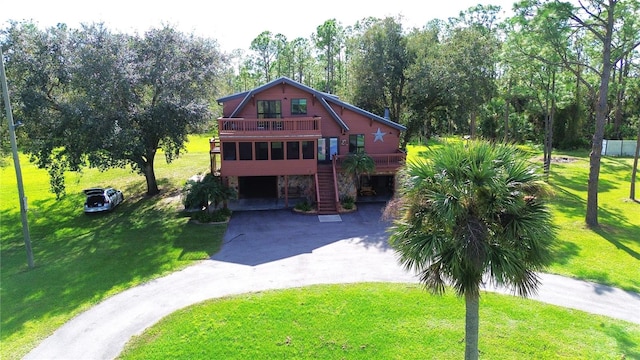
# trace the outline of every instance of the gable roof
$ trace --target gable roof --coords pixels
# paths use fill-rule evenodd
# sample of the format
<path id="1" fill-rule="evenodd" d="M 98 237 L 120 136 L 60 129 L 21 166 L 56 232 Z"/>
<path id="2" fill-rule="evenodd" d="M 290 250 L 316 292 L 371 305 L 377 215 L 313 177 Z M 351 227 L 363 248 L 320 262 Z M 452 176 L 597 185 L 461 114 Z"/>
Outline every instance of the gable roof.
<path id="1" fill-rule="evenodd" d="M 286 84 L 307 92 L 317 99 L 328 112 L 333 120 L 344 130 L 348 131 L 349 127 L 337 113 L 333 109 L 330 105 L 330 103 L 350 110 L 373 120 L 387 125 L 401 131 L 405 131 L 406 127 L 400 124 L 352 105 L 341 100 L 335 95 L 318 91 L 312 88 L 286 77 L 281 77 L 261 86 L 248 91 L 238 93 L 221 98 L 217 100 L 220 103 L 239 98 L 243 99 L 229 117 L 232 118 L 239 114 L 242 110 L 249 102 L 254 95 L 274 86 L 282 84 Z"/>

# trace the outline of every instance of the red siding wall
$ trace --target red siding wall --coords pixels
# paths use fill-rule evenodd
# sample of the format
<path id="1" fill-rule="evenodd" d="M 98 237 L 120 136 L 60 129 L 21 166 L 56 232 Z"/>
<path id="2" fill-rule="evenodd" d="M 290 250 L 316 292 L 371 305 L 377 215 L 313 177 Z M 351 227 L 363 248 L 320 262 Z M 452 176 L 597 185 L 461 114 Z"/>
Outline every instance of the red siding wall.
<path id="1" fill-rule="evenodd" d="M 400 139 L 398 130 L 345 108 L 330 104 L 333 110 L 340 116 L 351 130 L 343 134 L 341 126 L 334 120 L 319 100 L 307 92 L 288 85 L 278 85 L 256 94 L 236 117 L 240 117 L 254 120 L 257 116 L 257 109 L 256 104 L 257 100 L 282 100 L 282 114 L 284 118 L 291 117 L 291 99 L 303 98 L 307 99 L 307 114 L 302 116 L 320 116 L 322 120 L 322 137 L 339 137 L 339 154 L 343 155 L 348 153 L 349 134 L 365 134 L 365 151 L 370 154 L 393 153 L 397 151 Z M 241 99 L 225 103 L 224 110 L 224 116 L 228 116 L 237 107 Z M 378 128 L 383 135 L 382 140 L 374 141 Z"/>
<path id="2" fill-rule="evenodd" d="M 347 109 L 342 109 L 334 105 L 332 107 L 336 113 L 340 116 L 350 129 L 348 133 L 339 135 L 340 139 L 340 154 L 348 154 L 348 149 L 349 135 L 364 134 L 365 138 L 365 152 L 369 154 L 374 154 L 393 153 L 397 151 L 399 146 L 399 130 L 393 128 L 387 125 L 363 116 L 360 114 Z M 375 141 L 375 137 L 374 133 L 376 133 L 380 127 L 380 133 L 384 134 L 381 140 Z"/>

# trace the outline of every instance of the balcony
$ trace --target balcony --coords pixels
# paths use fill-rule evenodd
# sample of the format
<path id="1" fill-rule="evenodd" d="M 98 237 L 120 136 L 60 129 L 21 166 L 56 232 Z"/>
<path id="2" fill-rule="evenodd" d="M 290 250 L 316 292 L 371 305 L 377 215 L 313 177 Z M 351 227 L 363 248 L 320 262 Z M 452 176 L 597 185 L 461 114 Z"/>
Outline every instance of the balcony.
<path id="1" fill-rule="evenodd" d="M 245 137 L 270 137 L 279 138 L 301 136 L 312 136 L 321 137 L 321 117 L 295 117 L 297 118 L 263 119 L 225 118 L 218 118 L 218 124 L 219 134 L 220 138 Z"/>
<path id="2" fill-rule="evenodd" d="M 393 173 L 405 163 L 406 155 L 404 152 L 399 151 L 395 153 L 383 154 L 366 154 L 372 158 L 375 164 L 375 173 L 379 174 L 386 173 Z M 335 162 L 337 169 L 341 168 L 342 161 L 349 155 L 335 155 Z"/>

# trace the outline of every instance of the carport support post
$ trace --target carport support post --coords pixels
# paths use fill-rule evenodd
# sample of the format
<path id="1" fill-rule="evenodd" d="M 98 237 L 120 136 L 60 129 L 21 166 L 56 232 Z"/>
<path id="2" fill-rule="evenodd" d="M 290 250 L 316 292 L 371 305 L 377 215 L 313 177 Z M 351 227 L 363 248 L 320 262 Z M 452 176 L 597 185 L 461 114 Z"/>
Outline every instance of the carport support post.
<path id="1" fill-rule="evenodd" d="M 284 178 L 285 186 L 284 184 L 285 207 L 288 208 L 288 175 L 285 175 Z"/>
<path id="2" fill-rule="evenodd" d="M 24 192 L 22 177 L 17 148 L 15 133 L 16 126 L 13 121 L 12 113 L 9 94 L 4 65 L 4 56 L 0 47 L 0 78 L 8 123 L 9 132 L 17 181 L 21 214 L 24 239 L 27 255 L 28 267 L 33 269 L 34 265 L 33 255 L 30 238 L 27 215 L 27 201 Z"/>

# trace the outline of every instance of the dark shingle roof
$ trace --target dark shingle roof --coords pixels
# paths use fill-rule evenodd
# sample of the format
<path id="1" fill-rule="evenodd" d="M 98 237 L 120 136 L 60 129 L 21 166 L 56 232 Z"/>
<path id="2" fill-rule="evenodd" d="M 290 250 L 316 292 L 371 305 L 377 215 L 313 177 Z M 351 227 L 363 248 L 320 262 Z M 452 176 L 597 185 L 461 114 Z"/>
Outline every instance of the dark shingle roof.
<path id="1" fill-rule="evenodd" d="M 323 106 L 328 111 L 331 116 L 344 130 L 348 131 L 349 129 L 347 125 L 337 113 L 333 109 L 330 105 L 330 103 L 343 107 L 360 114 L 373 120 L 387 125 L 399 130 L 405 131 L 406 127 L 393 121 L 367 111 L 340 100 L 337 96 L 319 91 L 286 77 L 281 77 L 252 90 L 234 94 L 218 99 L 218 103 L 222 103 L 235 99 L 242 98 L 242 100 L 229 117 L 235 117 L 247 104 L 253 95 L 280 84 L 286 84 L 307 92 L 311 94 L 320 101 Z"/>

